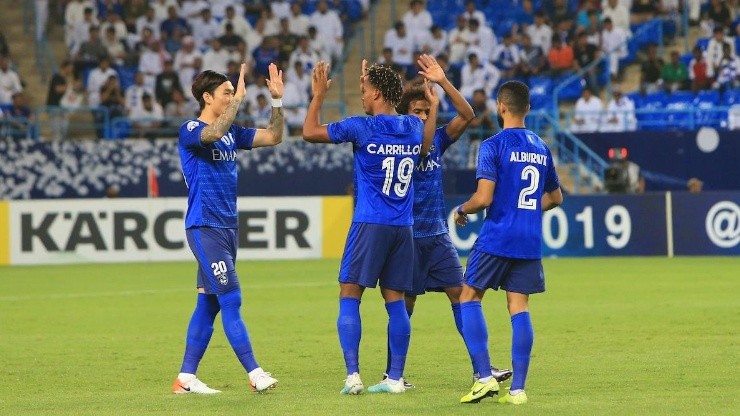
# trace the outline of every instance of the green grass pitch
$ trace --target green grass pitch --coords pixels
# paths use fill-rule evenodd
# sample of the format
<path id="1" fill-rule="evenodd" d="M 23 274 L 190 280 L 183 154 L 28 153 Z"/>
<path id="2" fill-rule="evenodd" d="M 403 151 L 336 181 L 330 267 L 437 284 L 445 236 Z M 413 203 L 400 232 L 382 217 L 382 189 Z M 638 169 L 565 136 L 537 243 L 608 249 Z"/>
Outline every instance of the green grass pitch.
<path id="1" fill-rule="evenodd" d="M 412 335 L 406 375 L 418 388 L 401 395 L 339 396 L 345 374 L 335 327 L 337 308 L 336 260 L 240 262 L 238 268 L 244 295 L 243 313 L 259 363 L 281 381 L 278 388 L 264 395 L 249 392 L 245 374 L 228 345 L 218 319 L 213 339 L 198 372 L 200 379 L 224 392 L 218 396 L 172 395 L 168 389 L 181 364 L 186 327 L 195 302 L 194 277 L 195 263 L 148 263 L 0 268 L 0 415 L 262 414 L 267 415 L 417 415 L 514 414 L 553 415 L 740 414 L 738 391 L 740 375 L 740 262 L 739 258 L 609 258 L 544 260 L 548 291 L 530 300 L 536 336 L 527 389 L 530 402 L 523 407 L 507 407 L 488 399 L 476 405 L 460 405 L 459 399 L 471 385 L 471 367 L 462 341 L 456 331 L 446 296 L 432 293 L 419 298 L 412 322 Z M 362 304 L 361 374 L 366 387 L 378 381 L 384 369 L 387 319 L 378 290 L 368 290 Z M 489 291 L 484 301 L 494 365 L 509 366 L 510 328 L 503 294 Z"/>

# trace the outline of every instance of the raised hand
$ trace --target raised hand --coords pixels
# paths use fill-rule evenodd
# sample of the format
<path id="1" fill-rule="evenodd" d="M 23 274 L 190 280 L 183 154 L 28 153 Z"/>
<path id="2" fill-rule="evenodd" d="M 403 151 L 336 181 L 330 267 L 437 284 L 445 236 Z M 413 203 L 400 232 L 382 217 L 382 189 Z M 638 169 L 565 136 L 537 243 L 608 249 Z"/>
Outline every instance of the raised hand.
<path id="1" fill-rule="evenodd" d="M 425 97 L 429 102 L 432 107 L 437 107 L 439 104 L 439 97 L 435 89 L 429 80 L 425 78 L 424 81 L 424 87 Z"/>
<path id="2" fill-rule="evenodd" d="M 364 83 L 365 79 L 367 75 L 367 60 L 365 59 L 363 59 L 361 65 L 361 75 L 360 80 L 361 84 Z"/>
<path id="3" fill-rule="evenodd" d="M 318 95 L 322 95 L 326 93 L 331 84 L 331 80 L 328 78 L 329 70 L 329 64 L 321 60 L 314 68 L 312 72 L 312 93 L 314 96 Z"/>
<path id="4" fill-rule="evenodd" d="M 421 69 L 418 73 L 426 79 L 438 83 L 442 82 L 446 77 L 443 68 L 437 63 L 436 59 L 432 56 L 427 54 L 422 54 L 417 61 L 417 63 Z"/>
<path id="5" fill-rule="evenodd" d="M 282 97 L 284 91 L 283 78 L 283 74 L 282 70 L 278 70 L 278 68 L 273 62 L 269 66 L 269 78 L 265 81 L 271 94 L 272 98 L 278 99 Z"/>
<path id="6" fill-rule="evenodd" d="M 234 96 L 235 99 L 241 101 L 245 97 L 246 93 L 245 77 L 246 73 L 246 64 L 242 63 L 241 65 L 239 78 L 237 83 L 236 90 Z"/>

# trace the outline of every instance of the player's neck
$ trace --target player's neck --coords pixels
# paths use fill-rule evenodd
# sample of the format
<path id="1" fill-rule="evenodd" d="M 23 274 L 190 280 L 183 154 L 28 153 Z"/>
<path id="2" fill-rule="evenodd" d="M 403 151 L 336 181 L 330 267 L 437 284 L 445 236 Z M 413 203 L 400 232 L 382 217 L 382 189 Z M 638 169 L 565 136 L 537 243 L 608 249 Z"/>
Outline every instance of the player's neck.
<path id="1" fill-rule="evenodd" d="M 200 120 L 204 122 L 204 123 L 211 124 L 218 118 L 218 115 L 214 113 L 210 107 L 205 107 L 201 112 L 198 118 Z"/>
<path id="2" fill-rule="evenodd" d="M 382 103 L 384 104 L 380 104 L 373 110 L 373 115 L 398 115 L 398 114 L 395 109 L 395 107 L 391 105 L 384 102 Z"/>
<path id="3" fill-rule="evenodd" d="M 525 123 L 523 118 L 504 118 L 503 129 L 516 128 L 525 128 Z"/>

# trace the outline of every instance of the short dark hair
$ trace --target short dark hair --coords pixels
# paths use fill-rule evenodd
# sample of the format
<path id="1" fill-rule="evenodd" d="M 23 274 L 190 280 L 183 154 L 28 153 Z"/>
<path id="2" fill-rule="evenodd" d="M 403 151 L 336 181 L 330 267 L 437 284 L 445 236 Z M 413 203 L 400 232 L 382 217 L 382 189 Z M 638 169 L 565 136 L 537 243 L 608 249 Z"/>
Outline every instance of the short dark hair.
<path id="1" fill-rule="evenodd" d="M 513 115 L 524 116 L 528 111 L 530 99 L 530 94 L 528 86 L 522 82 L 518 81 L 506 81 L 499 89 L 497 95 L 497 99 L 501 104 L 502 102 Z"/>
<path id="2" fill-rule="evenodd" d="M 397 113 L 403 115 L 408 114 L 409 108 L 412 102 L 423 100 L 427 100 L 425 92 L 423 87 L 415 86 L 410 88 L 403 92 L 401 99 L 399 103 L 396 107 Z"/>
<path id="3" fill-rule="evenodd" d="M 205 102 L 202 95 L 207 92 L 211 95 L 222 84 L 228 80 L 225 74 L 210 70 L 205 70 L 195 77 L 191 90 L 194 97 L 198 102 L 202 111 L 205 107 Z"/>
<path id="4" fill-rule="evenodd" d="M 390 67 L 384 65 L 374 64 L 367 68 L 367 80 L 375 87 L 379 89 L 385 100 L 395 107 L 399 104 L 403 91 L 403 83 L 399 74 Z"/>

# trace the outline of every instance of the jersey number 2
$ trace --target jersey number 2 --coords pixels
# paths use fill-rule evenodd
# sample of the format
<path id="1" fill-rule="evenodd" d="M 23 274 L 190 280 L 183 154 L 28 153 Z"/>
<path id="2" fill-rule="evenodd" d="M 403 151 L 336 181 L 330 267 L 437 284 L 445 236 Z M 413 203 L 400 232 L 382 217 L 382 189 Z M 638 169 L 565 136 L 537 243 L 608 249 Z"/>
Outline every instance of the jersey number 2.
<path id="1" fill-rule="evenodd" d="M 403 197 L 408 193 L 409 187 L 413 173 L 414 165 L 413 159 L 408 157 L 401 160 L 398 164 L 397 172 L 395 169 L 395 157 L 386 157 L 382 163 L 382 168 L 385 172 L 385 179 L 382 191 L 384 194 L 389 195 L 392 187 L 395 194 L 399 197 Z M 398 182 L 393 186 L 394 177 L 397 177 Z"/>
<path id="2" fill-rule="evenodd" d="M 521 179 L 525 181 L 529 181 L 528 185 L 522 189 L 519 195 L 517 207 L 521 209 L 536 210 L 537 208 L 537 199 L 529 197 L 538 189 L 540 175 L 538 170 L 535 167 L 528 165 L 522 170 Z"/>

